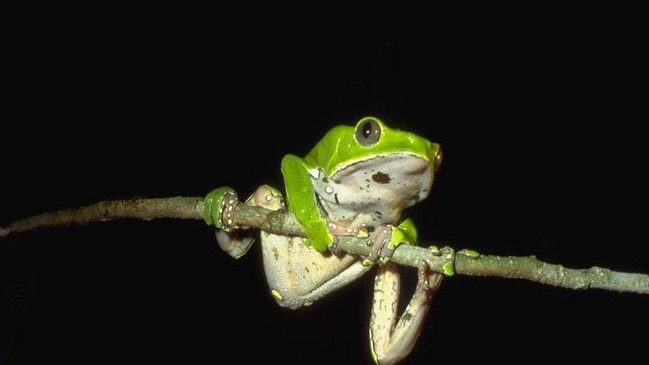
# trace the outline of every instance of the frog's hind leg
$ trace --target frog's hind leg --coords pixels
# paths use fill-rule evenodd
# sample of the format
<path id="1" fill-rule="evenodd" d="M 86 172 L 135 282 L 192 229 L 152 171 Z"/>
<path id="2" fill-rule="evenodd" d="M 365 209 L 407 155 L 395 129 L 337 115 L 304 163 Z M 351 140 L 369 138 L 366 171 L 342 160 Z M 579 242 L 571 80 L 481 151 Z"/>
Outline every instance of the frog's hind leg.
<path id="1" fill-rule="evenodd" d="M 280 235 L 260 231 L 264 270 L 271 294 L 280 306 L 295 309 L 309 305 L 321 298 L 346 285 L 371 269 L 362 265 L 356 257 L 346 254 L 335 255 L 329 252 L 319 252 L 309 245 L 309 241 L 303 237 Z M 272 210 L 284 209 L 284 204 L 282 196 L 278 190 L 263 184 L 248 200 L 247 204 L 263 207 Z"/>
<path id="2" fill-rule="evenodd" d="M 263 232 L 261 234 L 263 260 L 266 277 L 271 294 L 280 306 L 295 309 L 309 305 L 354 281 L 368 271 L 372 267 L 364 266 L 356 257 L 347 254 L 341 255 L 335 255 L 329 252 L 321 253 L 310 247 L 302 237 L 290 237 L 271 234 Z"/>
<path id="3" fill-rule="evenodd" d="M 408 355 L 412 350 L 425 322 L 433 295 L 441 283 L 443 275 L 429 271 L 427 264 L 422 263 L 418 271 L 418 283 L 412 298 L 397 322 L 398 301 L 400 288 L 400 279 L 396 264 L 388 263 L 377 267 L 377 271 L 370 323 L 370 341 L 372 348 L 372 355 L 376 363 L 384 365 L 397 363 Z"/>

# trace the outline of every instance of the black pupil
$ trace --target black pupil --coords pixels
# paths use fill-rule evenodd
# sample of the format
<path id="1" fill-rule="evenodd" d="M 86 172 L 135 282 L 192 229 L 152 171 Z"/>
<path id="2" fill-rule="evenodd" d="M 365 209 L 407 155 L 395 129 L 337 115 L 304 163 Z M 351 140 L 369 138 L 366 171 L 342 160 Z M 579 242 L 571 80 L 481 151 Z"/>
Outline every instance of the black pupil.
<path id="1" fill-rule="evenodd" d="M 368 139 L 372 133 L 373 128 L 371 122 L 367 122 L 363 125 L 362 130 L 363 138 Z"/>

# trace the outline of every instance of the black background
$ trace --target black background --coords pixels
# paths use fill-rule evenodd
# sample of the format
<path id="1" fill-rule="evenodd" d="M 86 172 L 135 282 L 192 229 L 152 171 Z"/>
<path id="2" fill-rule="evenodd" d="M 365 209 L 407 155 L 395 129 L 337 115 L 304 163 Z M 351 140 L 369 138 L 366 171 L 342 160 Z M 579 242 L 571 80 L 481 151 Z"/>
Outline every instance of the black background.
<path id="1" fill-rule="evenodd" d="M 501 8 L 417 9 L 263 9 L 250 5 L 250 9 L 39 9 L 16 13 L 5 50 L 5 106 L 3 115 L 0 225 L 39 213 L 106 200 L 137 197 L 202 196 L 217 186 L 230 185 L 244 197 L 262 183 L 282 186 L 279 162 L 285 153 L 305 154 L 334 124 L 353 124 L 364 115 L 377 115 L 393 127 L 410 130 L 441 144 L 446 156 L 430 198 L 407 211 L 418 225 L 422 241 L 500 255 L 535 255 L 545 261 L 579 269 L 596 265 L 622 271 L 648 273 L 646 211 L 646 43 L 632 9 Z M 239 261 L 231 259 L 216 247 L 212 230 L 199 221 L 125 221 L 39 231 L 1 240 L 0 265 L 2 289 L 1 358 L 12 364 L 53 362 L 80 363 L 175 360 L 184 363 L 275 361 L 286 363 L 370 363 L 367 335 L 372 278 L 370 274 L 307 309 L 292 311 L 278 307 L 267 293 L 258 245 Z M 646 352 L 648 296 L 604 291 L 571 291 L 524 281 L 455 276 L 444 282 L 408 364 L 450 360 L 517 362 L 523 359 L 634 359 Z M 404 303 L 411 293 L 415 270 L 404 269 Z"/>

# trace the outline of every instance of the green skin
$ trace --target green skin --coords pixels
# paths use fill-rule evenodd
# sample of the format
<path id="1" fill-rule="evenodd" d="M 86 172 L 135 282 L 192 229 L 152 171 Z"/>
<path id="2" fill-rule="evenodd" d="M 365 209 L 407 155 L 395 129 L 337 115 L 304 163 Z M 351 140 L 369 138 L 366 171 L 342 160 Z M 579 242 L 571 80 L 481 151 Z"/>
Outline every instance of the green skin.
<path id="1" fill-rule="evenodd" d="M 390 364 L 398 362 L 410 353 L 421 330 L 433 294 L 441 282 L 442 276 L 429 271 L 424 262 L 419 269 L 417 288 L 403 314 L 398 317 L 396 311 L 399 294 L 399 277 L 396 265 L 388 261 L 392 253 L 400 244 L 416 244 L 418 232 L 410 219 L 401 220 L 401 211 L 427 197 L 431 189 L 434 175 L 441 162 L 441 151 L 439 145 L 409 132 L 389 128 L 379 119 L 365 116 L 354 126 L 336 126 L 303 158 L 288 154 L 283 158 L 281 167 L 285 182 L 287 209 L 292 212 L 303 227 L 307 238 L 285 236 L 260 232 L 265 271 L 271 294 L 279 305 L 293 309 L 309 305 L 361 276 L 378 262 L 370 327 L 371 353 L 375 363 Z M 234 235 L 236 227 L 229 222 L 237 196 L 230 188 L 219 188 L 206 196 L 205 221 L 217 227 L 217 240 L 222 248 L 234 257 L 243 256 L 252 243 L 252 238 Z M 373 253 L 360 259 L 336 250 L 336 239 L 340 236 L 368 237 Z M 279 190 L 263 185 L 245 203 L 274 210 L 285 208 L 284 201 Z"/>
<path id="2" fill-rule="evenodd" d="M 441 153 L 439 145 L 409 132 L 389 128 L 381 121 L 375 118 L 368 117 L 360 120 L 356 127 L 346 126 L 338 126 L 330 130 L 325 136 L 303 159 L 293 155 L 287 155 L 283 158 L 281 167 L 284 178 L 289 209 L 302 225 L 313 248 L 322 253 L 334 243 L 334 236 L 328 227 L 328 221 L 323 215 L 317 201 L 314 179 L 316 172 L 323 174 L 330 181 L 336 181 L 335 176 L 343 174 L 361 162 L 368 162 L 382 156 L 407 155 L 416 157 L 432 165 Z M 391 201 L 380 203 L 377 199 L 386 198 L 377 195 L 366 201 L 367 209 L 358 205 L 349 209 L 360 215 L 369 215 L 377 208 L 396 210 L 397 215 L 405 208 L 415 203 L 412 196 L 397 196 Z M 365 125 L 368 121 L 375 122 L 380 128 L 380 136 L 374 144 L 364 146 L 356 137 L 358 128 Z M 404 230 L 414 229 L 414 225 L 405 220 Z M 395 247 L 401 242 L 396 240 L 390 243 Z M 396 223 L 389 218 L 385 223 Z M 376 167 L 380 168 L 380 160 L 377 160 Z M 330 185 L 336 186 L 335 182 Z M 329 195 L 325 193 L 321 196 Z"/>

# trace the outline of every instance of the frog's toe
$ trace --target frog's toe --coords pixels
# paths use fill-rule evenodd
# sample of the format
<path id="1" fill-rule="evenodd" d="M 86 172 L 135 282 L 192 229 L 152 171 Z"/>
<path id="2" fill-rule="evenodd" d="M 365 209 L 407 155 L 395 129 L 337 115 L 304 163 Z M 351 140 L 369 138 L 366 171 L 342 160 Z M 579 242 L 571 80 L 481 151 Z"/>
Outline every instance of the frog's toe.
<path id="1" fill-rule="evenodd" d="M 444 276 L 431 270 L 426 262 L 422 261 L 418 268 L 418 290 L 419 290 L 425 293 L 427 297 L 432 296 L 437 289 L 439 287 Z"/>
<path id="2" fill-rule="evenodd" d="M 327 246 L 329 251 L 334 255 L 336 256 L 340 256 L 344 254 L 344 250 L 340 246 L 339 238 L 335 236 L 334 235 L 334 239 L 331 244 Z"/>
<path id="3" fill-rule="evenodd" d="M 376 263 L 383 265 L 390 261 L 395 249 L 401 242 L 401 237 L 399 229 L 391 225 L 387 225 L 378 228 L 369 235 L 368 245 L 371 246 L 370 254 L 364 258 L 363 263 L 364 266 L 370 266 Z"/>

